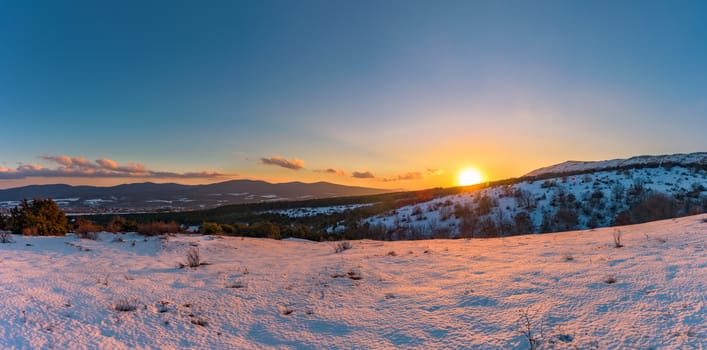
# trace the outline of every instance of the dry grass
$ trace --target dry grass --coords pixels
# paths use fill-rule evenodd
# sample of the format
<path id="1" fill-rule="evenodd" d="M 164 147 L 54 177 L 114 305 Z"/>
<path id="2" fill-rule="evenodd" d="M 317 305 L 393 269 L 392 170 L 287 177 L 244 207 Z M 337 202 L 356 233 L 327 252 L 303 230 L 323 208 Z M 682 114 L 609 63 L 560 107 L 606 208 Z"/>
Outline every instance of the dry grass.
<path id="1" fill-rule="evenodd" d="M 335 244 L 334 249 L 335 253 L 340 253 L 344 251 L 352 248 L 352 246 L 350 242 L 346 241 L 342 241 Z"/>
<path id="2" fill-rule="evenodd" d="M 623 247 L 622 240 L 622 232 L 619 230 L 614 230 L 613 233 L 613 238 L 614 246 L 615 248 L 619 248 Z"/>
<path id="3" fill-rule="evenodd" d="M 126 312 L 135 311 L 137 308 L 137 304 L 136 300 L 134 300 L 126 298 L 121 298 L 123 299 L 119 299 L 113 306 L 113 309 L 120 312 Z"/>
<path id="4" fill-rule="evenodd" d="M 193 268 L 199 267 L 202 263 L 199 251 L 199 249 L 195 247 L 193 247 L 188 250 L 187 255 L 187 266 Z"/>

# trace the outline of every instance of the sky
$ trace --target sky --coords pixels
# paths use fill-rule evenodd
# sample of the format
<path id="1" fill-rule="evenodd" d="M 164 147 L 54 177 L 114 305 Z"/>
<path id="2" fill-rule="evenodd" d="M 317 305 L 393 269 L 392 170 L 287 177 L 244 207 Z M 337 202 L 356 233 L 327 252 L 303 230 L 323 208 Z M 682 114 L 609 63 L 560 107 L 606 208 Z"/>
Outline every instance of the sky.
<path id="1" fill-rule="evenodd" d="M 0 188 L 49 183 L 108 185 L 135 182 L 209 183 L 234 179 L 260 179 L 272 182 L 319 181 L 380 188 L 413 189 L 454 186 L 460 170 L 476 167 L 487 181 L 515 177 L 541 167 L 569 160 L 600 160 L 645 155 L 707 151 L 707 1 L 307 1 L 68 1 L 0 1 Z"/>

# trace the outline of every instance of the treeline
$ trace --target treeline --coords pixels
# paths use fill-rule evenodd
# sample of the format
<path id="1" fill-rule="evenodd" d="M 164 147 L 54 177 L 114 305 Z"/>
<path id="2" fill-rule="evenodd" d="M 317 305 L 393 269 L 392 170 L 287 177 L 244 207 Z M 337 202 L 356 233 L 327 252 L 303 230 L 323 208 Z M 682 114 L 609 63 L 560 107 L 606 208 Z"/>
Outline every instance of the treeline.
<path id="1" fill-rule="evenodd" d="M 138 226 L 156 222 L 170 222 L 179 223 L 182 229 L 192 226 L 200 226 L 203 234 L 222 234 L 240 236 L 276 238 L 276 239 L 293 237 L 314 240 L 358 239 L 370 238 L 361 227 L 364 219 L 372 216 L 379 215 L 404 206 L 428 201 L 437 198 L 483 187 L 484 185 L 478 185 L 473 187 L 437 188 L 419 191 L 390 193 L 366 196 L 332 198 L 287 202 L 273 202 L 229 205 L 213 209 L 183 212 L 128 214 L 123 215 L 121 219 Z M 354 204 L 371 204 L 342 212 L 301 217 L 290 217 L 273 211 L 299 208 L 311 208 L 350 205 Z M 106 228 L 115 219 L 115 215 L 90 215 L 91 221 Z M 347 227 L 346 230 L 332 232 L 330 228 L 336 226 Z M 135 232 L 140 232 L 138 227 Z"/>

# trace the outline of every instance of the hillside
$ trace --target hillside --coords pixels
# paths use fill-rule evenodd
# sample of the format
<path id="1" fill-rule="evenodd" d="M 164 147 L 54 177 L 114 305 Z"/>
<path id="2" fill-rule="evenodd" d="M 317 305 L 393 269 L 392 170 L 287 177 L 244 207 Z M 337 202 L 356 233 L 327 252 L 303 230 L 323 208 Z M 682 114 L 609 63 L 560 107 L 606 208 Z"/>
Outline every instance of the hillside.
<path id="1" fill-rule="evenodd" d="M 654 156 L 652 155 L 639 156 L 626 159 L 619 159 L 600 161 L 569 161 L 554 165 L 537 169 L 523 176 L 526 177 L 537 177 L 550 174 L 553 175 L 574 174 L 586 172 L 594 172 L 604 170 L 610 170 L 623 169 L 632 167 L 636 168 L 641 167 L 656 167 L 680 165 L 680 166 L 697 165 L 707 167 L 707 152 L 697 152 L 699 153 L 683 154 L 661 155 Z"/>
<path id="2" fill-rule="evenodd" d="M 51 198 L 58 202 L 65 210 L 83 212 L 161 210 L 189 210 L 214 207 L 231 204 L 321 198 L 368 195 L 389 192 L 379 189 L 339 185 L 325 182 L 310 183 L 294 182 L 274 184 L 262 181 L 244 180 L 233 180 L 209 185 L 194 185 L 143 183 L 127 184 L 110 187 L 57 185 L 36 185 L 0 190 L 0 208 L 15 207 L 22 198 Z"/>
<path id="3" fill-rule="evenodd" d="M 551 232 L 602 227 L 648 221 L 698 213 L 707 211 L 707 171 L 700 168 L 688 168 L 681 166 L 664 166 L 593 172 L 575 176 L 561 176 L 539 180 L 520 181 L 507 185 L 500 185 L 454 195 L 442 196 L 429 201 L 405 206 L 383 214 L 367 218 L 365 222 L 371 227 L 371 231 L 385 232 L 390 239 L 412 239 L 430 237 L 490 237 L 529 233 Z"/>
<path id="4" fill-rule="evenodd" d="M 386 193 L 368 196 L 346 197 L 297 201 L 281 201 L 223 206 L 207 210 L 173 213 L 130 215 L 129 219 L 145 223 L 153 221 L 172 221 L 189 226 L 212 222 L 234 226 L 236 230 L 228 230 L 230 234 L 269 237 L 293 237 L 319 240 L 368 238 L 382 240 L 470 237 L 491 237 L 585 229 L 638 223 L 707 212 L 707 167 L 695 160 L 701 154 L 648 157 L 652 159 L 663 159 L 663 163 L 640 163 L 636 160 L 629 166 L 612 166 L 600 169 L 584 168 L 573 175 L 548 173 L 536 176 L 502 180 L 468 187 L 438 188 L 418 191 Z M 276 232 L 252 232 L 259 223 L 274 228 Z M 112 215 L 91 218 L 105 225 L 112 219 Z M 681 159 L 685 164 L 672 163 Z"/>
<path id="5" fill-rule="evenodd" d="M 0 246 L 0 349 L 99 349 L 193 348 L 198 349 L 304 349 L 371 348 L 382 349 L 423 348 L 528 349 L 527 330 L 543 349 L 702 349 L 707 343 L 705 292 L 707 288 L 707 214 L 621 228 L 624 248 L 613 247 L 614 228 L 490 239 L 387 242 L 353 241 L 351 249 L 335 254 L 333 243 L 208 236 L 144 237 L 132 234 L 102 234 L 97 242 L 68 237 L 14 237 L 16 242 Z M 177 264 L 185 262 L 187 250 L 198 246 L 202 258 L 210 264 L 193 269 L 176 269 Z"/>

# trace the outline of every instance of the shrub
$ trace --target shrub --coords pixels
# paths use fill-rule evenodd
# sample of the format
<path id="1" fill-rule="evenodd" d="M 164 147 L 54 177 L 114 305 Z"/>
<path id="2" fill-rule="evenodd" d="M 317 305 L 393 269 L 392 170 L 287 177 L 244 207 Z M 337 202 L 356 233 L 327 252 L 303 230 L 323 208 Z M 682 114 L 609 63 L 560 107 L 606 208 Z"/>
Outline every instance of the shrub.
<path id="1" fill-rule="evenodd" d="M 293 313 L 294 311 L 291 307 L 287 306 L 283 306 L 281 307 L 280 308 L 280 313 L 283 315 L 289 315 Z"/>
<path id="2" fill-rule="evenodd" d="M 201 226 L 199 231 L 203 234 L 209 235 L 214 234 L 219 234 L 224 232 L 222 226 L 217 223 L 213 222 L 203 222 Z"/>
<path id="3" fill-rule="evenodd" d="M 146 235 L 157 235 L 171 233 L 179 232 L 179 225 L 174 221 L 167 223 L 160 221 L 155 222 L 151 222 L 146 224 L 138 224 L 137 228 L 137 232 Z"/>
<path id="4" fill-rule="evenodd" d="M 12 243 L 15 241 L 14 240 L 10 231 L 4 231 L 0 230 L 0 243 L 4 244 L 8 243 Z"/>
<path id="5" fill-rule="evenodd" d="M 612 235 L 613 235 L 614 248 L 619 248 L 623 247 L 622 240 L 622 232 L 619 230 L 614 230 Z"/>
<path id="6" fill-rule="evenodd" d="M 113 309 L 120 312 L 126 312 L 135 311 L 137 308 L 137 301 L 126 298 L 123 298 L 119 300 L 113 305 Z"/>
<path id="7" fill-rule="evenodd" d="M 107 231 L 114 233 L 121 232 L 135 232 L 138 230 L 138 226 L 137 222 L 131 220 L 127 220 L 121 216 L 114 216 L 111 220 L 107 227 Z"/>
<path id="8" fill-rule="evenodd" d="M 541 340 L 544 336 L 544 322 L 541 320 L 539 332 L 536 332 L 533 326 L 532 318 L 534 318 L 530 314 L 530 306 L 526 309 L 520 309 L 520 319 L 519 321 L 521 325 L 520 331 L 527 340 L 529 344 L 529 349 L 532 350 L 539 349 L 541 344 Z"/>
<path id="9" fill-rule="evenodd" d="M 47 236 L 45 235 L 65 235 L 68 230 L 68 220 L 64 213 L 53 200 L 38 198 L 30 202 L 24 198 L 19 207 L 11 208 L 10 227 L 13 232 L 18 234 Z"/>
<path id="10" fill-rule="evenodd" d="M 352 246 L 350 242 L 346 241 L 340 241 L 342 242 L 337 242 L 334 247 L 335 254 L 336 253 L 340 253 L 344 251 L 352 248 Z"/>
<path id="11" fill-rule="evenodd" d="M 347 273 L 347 278 L 351 279 L 352 280 L 360 280 L 363 278 L 360 272 L 352 270 L 348 272 Z"/>
<path id="12" fill-rule="evenodd" d="M 206 327 L 208 324 L 208 322 L 202 318 L 198 317 L 193 317 L 190 321 L 192 324 L 197 325 L 202 327 Z"/>
<path id="13" fill-rule="evenodd" d="M 188 250 L 187 255 L 187 266 L 193 268 L 199 267 L 202 264 L 199 249 L 195 247 L 192 247 Z"/>
<path id="14" fill-rule="evenodd" d="M 95 240 L 98 238 L 97 232 L 101 231 L 102 227 L 87 219 L 80 217 L 76 219 L 75 227 L 74 232 L 81 238 Z"/>
<path id="15" fill-rule="evenodd" d="M 236 229 L 235 226 L 227 224 L 221 224 L 221 226 L 223 233 L 230 234 L 231 234 L 235 233 Z"/>
<path id="16" fill-rule="evenodd" d="M 234 233 L 246 236 L 267 238 L 274 239 L 281 239 L 281 231 L 279 226 L 275 224 L 268 221 L 263 222 L 259 222 L 246 226 L 239 226 Z"/>

